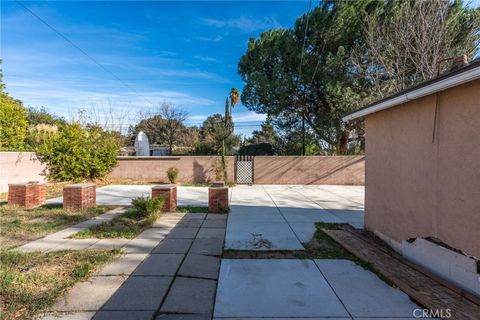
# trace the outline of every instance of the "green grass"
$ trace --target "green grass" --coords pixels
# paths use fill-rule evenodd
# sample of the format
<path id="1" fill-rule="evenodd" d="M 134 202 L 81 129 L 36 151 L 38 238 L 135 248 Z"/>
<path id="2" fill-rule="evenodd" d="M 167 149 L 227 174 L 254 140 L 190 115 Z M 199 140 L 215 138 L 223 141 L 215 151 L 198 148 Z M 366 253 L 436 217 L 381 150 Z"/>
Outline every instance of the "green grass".
<path id="1" fill-rule="evenodd" d="M 85 229 L 73 235 L 72 238 L 80 239 L 85 238 L 123 238 L 132 239 L 145 230 L 151 227 L 154 222 L 159 218 L 159 214 L 152 214 L 147 217 L 139 218 L 134 208 L 130 208 L 127 212 L 115 218 L 108 222 L 102 223 L 102 224 Z"/>
<path id="2" fill-rule="evenodd" d="M 112 206 L 100 206 L 83 210 L 79 210 L 63 209 L 61 205 L 45 205 L 37 208 L 27 209 L 2 204 L 0 207 L 0 239 L 2 244 L 2 248 L 9 248 L 21 245 L 25 243 L 58 231 L 75 224 L 92 218 L 113 208 Z"/>
<path id="3" fill-rule="evenodd" d="M 29 253 L 20 252 L 15 250 L 0 250 L 0 275 L 2 309 L 0 319 L 32 319 L 41 312 L 45 310 L 54 303 L 56 299 L 77 282 L 85 279 L 96 270 L 119 254 L 121 250 L 101 250 L 63 251 L 48 253 L 35 252 Z"/>
<path id="4" fill-rule="evenodd" d="M 208 213 L 208 207 L 190 206 L 184 206 L 182 207 L 177 207 L 177 211 L 183 213 Z"/>

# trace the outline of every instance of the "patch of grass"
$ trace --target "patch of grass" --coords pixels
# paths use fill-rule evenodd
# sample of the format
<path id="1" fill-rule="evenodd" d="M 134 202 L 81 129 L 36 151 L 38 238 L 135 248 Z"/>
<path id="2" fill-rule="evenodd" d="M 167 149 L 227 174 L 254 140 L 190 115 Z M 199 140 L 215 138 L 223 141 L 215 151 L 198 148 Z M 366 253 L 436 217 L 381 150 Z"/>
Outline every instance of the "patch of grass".
<path id="1" fill-rule="evenodd" d="M 177 207 L 177 211 L 183 213 L 208 213 L 208 207 L 192 206 L 184 206 L 182 207 Z"/>
<path id="2" fill-rule="evenodd" d="M 63 209 L 62 205 L 51 205 L 47 204 L 37 208 L 29 209 L 5 205 L 0 205 L 0 239 L 2 248 L 11 248 L 39 238 L 51 233 L 53 233 L 75 224 L 92 218 L 113 208 L 112 206 L 100 206 L 83 210 Z"/>
<path id="3" fill-rule="evenodd" d="M 58 297 L 77 282 L 83 280 L 96 270 L 119 254 L 119 249 L 113 250 L 99 250 L 63 251 L 48 253 L 35 252 L 27 253 L 11 250 L 0 250 L 0 275 L 2 308 L 0 319 L 31 319 L 52 305 Z"/>
<path id="4" fill-rule="evenodd" d="M 129 209 L 123 214 L 111 220 L 111 221 L 100 224 L 81 231 L 73 235 L 71 238 L 123 238 L 132 239 L 145 230 L 151 227 L 154 222 L 158 219 L 161 213 L 160 209 L 163 206 L 164 200 L 163 198 L 148 198 L 140 197 L 133 200 L 132 203 L 133 207 Z"/>

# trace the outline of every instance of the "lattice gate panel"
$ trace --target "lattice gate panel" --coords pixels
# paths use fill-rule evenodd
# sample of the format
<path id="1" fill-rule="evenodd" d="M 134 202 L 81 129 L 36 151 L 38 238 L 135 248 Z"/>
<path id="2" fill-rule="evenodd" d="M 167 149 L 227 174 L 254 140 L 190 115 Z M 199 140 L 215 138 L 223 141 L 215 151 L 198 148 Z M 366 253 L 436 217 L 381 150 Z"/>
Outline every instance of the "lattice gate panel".
<path id="1" fill-rule="evenodd" d="M 235 161 L 235 179 L 237 184 L 253 184 L 254 180 L 254 156 L 245 156 L 236 156 Z"/>

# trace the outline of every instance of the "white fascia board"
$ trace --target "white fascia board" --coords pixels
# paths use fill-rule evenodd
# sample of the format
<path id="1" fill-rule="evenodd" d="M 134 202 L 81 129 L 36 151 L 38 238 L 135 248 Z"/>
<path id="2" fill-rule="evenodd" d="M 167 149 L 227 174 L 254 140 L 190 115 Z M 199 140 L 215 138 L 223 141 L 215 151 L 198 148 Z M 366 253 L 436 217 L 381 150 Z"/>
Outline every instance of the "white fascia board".
<path id="1" fill-rule="evenodd" d="M 459 74 L 417 89 L 400 95 L 394 98 L 375 104 L 370 107 L 366 108 L 345 116 L 341 119 L 345 122 L 374 113 L 379 111 L 384 110 L 403 103 L 423 97 L 441 91 L 475 80 L 480 78 L 480 67 L 477 67 Z"/>

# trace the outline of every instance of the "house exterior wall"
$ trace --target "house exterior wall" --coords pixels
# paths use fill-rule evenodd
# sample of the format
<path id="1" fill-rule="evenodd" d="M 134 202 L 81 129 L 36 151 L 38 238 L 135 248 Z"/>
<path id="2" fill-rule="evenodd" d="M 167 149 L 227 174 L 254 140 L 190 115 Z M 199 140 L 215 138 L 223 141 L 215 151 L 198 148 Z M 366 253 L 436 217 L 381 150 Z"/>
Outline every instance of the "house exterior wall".
<path id="1" fill-rule="evenodd" d="M 46 180 L 42 173 L 45 168 L 36 157 L 34 152 L 0 152 L 0 192 L 8 192 L 8 184 L 23 183 L 34 181 L 45 182 Z"/>
<path id="2" fill-rule="evenodd" d="M 480 258 L 480 79 L 439 93 L 436 132 L 434 142 L 433 137 L 436 95 L 431 95 L 385 110 L 366 116 L 366 165 L 365 218 L 366 228 L 400 243 L 404 240 L 420 237 L 435 237 L 450 246 Z"/>
<path id="3" fill-rule="evenodd" d="M 254 157 L 254 184 L 311 184 L 316 185 L 320 184 L 343 185 L 364 185 L 365 181 L 365 163 L 364 156 L 259 156 Z"/>

